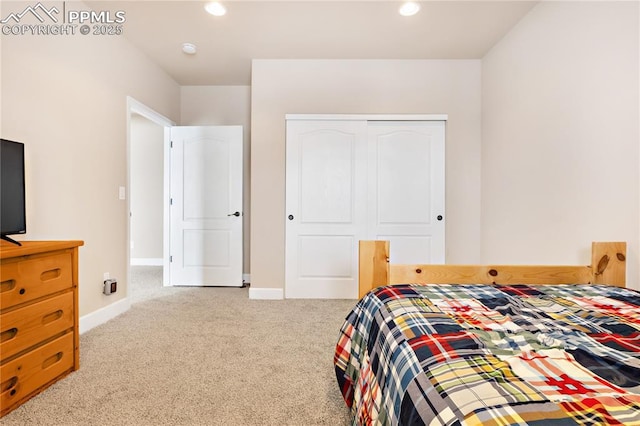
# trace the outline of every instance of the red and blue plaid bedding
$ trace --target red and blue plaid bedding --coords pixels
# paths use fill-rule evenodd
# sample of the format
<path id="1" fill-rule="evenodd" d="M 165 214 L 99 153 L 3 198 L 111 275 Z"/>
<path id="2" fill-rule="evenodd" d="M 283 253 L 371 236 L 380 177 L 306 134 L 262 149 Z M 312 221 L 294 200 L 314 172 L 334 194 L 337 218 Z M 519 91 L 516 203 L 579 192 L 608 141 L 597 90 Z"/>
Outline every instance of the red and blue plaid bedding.
<path id="1" fill-rule="evenodd" d="M 354 417 L 354 424 L 451 425 L 640 425 L 640 292 L 616 287 L 589 285 L 500 286 L 482 285 L 394 285 L 373 290 L 357 303 L 342 327 L 334 358 L 335 370 L 342 394 Z"/>

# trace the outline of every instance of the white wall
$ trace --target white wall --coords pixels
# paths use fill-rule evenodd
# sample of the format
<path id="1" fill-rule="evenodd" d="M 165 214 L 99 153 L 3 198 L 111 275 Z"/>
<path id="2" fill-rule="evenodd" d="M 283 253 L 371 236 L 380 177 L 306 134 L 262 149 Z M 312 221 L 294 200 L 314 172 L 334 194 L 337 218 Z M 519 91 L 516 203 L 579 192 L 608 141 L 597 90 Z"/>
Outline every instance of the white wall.
<path id="1" fill-rule="evenodd" d="M 181 125 L 187 126 L 226 125 L 243 125 L 243 208 L 244 212 L 243 221 L 243 273 L 250 274 L 250 232 L 251 204 L 250 181 L 251 175 L 250 171 L 251 109 L 251 86 L 181 86 Z"/>
<path id="2" fill-rule="evenodd" d="M 285 179 L 285 113 L 419 113 L 448 114 L 446 145 L 446 241 L 448 262 L 473 263 L 480 260 L 480 81 L 480 60 L 254 60 L 252 70 L 251 127 L 251 191 L 252 195 L 251 246 L 251 262 L 252 288 L 282 289 L 284 285 Z"/>
<path id="3" fill-rule="evenodd" d="M 2 137 L 24 142 L 26 146 L 27 239 L 79 239 L 85 241 L 85 246 L 80 248 L 79 278 L 80 315 L 84 316 L 123 299 L 126 295 L 126 275 L 128 259 L 127 222 L 128 218 L 127 201 L 118 199 L 118 187 L 126 185 L 127 96 L 130 96 L 179 123 L 179 86 L 121 36 L 85 36 L 78 34 L 74 36 L 1 36 L 2 75 L 1 86 L 2 117 Z M 120 287 L 116 295 L 104 296 L 101 292 L 104 271 L 119 279 Z M 3 4 L 3 13 L 10 7 L 21 12 L 29 3 Z M 68 2 L 68 7 L 80 8 L 82 4 Z"/>
<path id="4" fill-rule="evenodd" d="M 151 262 L 162 262 L 163 254 L 164 172 L 164 127 L 153 122 L 137 114 L 132 114 L 130 122 L 130 209 L 131 213 L 130 226 L 131 249 L 130 256 L 133 264 L 145 264 Z"/>
<path id="5" fill-rule="evenodd" d="M 590 241 L 628 241 L 628 286 L 640 289 L 639 264 L 639 153 L 639 57 L 638 2 L 541 2 L 487 54 L 482 64 L 482 261 L 490 263 L 549 263 L 590 264 Z"/>

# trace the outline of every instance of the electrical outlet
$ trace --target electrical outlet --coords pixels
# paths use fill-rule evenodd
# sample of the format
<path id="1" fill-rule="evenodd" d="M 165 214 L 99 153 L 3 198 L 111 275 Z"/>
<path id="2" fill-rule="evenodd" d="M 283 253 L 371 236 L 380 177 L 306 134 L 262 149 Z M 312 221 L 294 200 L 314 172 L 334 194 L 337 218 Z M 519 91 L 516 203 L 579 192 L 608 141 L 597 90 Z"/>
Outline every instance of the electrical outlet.
<path id="1" fill-rule="evenodd" d="M 104 281 L 103 294 L 108 295 L 115 293 L 117 290 L 117 280 L 115 279 L 108 279 Z"/>

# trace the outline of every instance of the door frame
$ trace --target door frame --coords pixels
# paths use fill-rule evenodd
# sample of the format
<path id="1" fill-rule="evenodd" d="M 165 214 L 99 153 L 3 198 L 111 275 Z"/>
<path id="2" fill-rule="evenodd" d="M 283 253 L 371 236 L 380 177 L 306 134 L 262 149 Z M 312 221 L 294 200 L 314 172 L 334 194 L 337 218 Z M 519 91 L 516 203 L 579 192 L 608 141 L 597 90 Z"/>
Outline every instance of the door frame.
<path id="1" fill-rule="evenodd" d="M 127 105 L 127 114 L 126 118 L 127 128 L 127 177 L 126 188 L 131 189 L 131 118 L 132 114 L 137 114 L 164 128 L 163 153 L 163 202 L 164 206 L 163 211 L 163 286 L 170 286 L 169 267 L 170 253 L 169 226 L 170 226 L 169 217 L 170 212 L 169 207 L 170 193 L 169 189 L 170 177 L 170 127 L 177 125 L 173 121 L 133 98 L 128 95 L 126 99 Z M 129 194 L 126 195 L 128 216 L 127 221 L 127 242 L 126 246 L 127 262 L 127 283 L 131 282 L 131 267 L 130 263 L 131 249 L 130 245 L 131 235 L 131 200 Z"/>
<path id="2" fill-rule="evenodd" d="M 334 121 L 341 120 L 353 120 L 376 121 L 448 121 L 448 114 L 285 114 L 285 120 L 330 120 Z"/>

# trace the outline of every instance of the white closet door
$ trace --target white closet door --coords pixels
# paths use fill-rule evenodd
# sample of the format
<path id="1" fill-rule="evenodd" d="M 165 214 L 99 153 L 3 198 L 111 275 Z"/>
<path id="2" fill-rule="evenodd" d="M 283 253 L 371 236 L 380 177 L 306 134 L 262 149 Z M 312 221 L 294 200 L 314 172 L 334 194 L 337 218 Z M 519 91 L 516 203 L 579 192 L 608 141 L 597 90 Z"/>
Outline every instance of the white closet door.
<path id="1" fill-rule="evenodd" d="M 366 160 L 366 121 L 296 121 L 287 121 L 286 170 L 286 235 L 285 250 L 286 274 L 285 297 L 290 298 L 356 298 L 358 286 L 358 240 L 366 238 Z"/>
<path id="2" fill-rule="evenodd" d="M 445 263 L 444 211 L 445 181 L 444 171 L 445 139 L 445 121 L 425 121 L 345 118 L 341 119 L 295 119 L 287 120 L 286 181 L 285 294 L 286 298 L 356 298 L 358 290 L 358 241 L 366 239 L 386 239 L 392 242 L 391 261 L 395 263 Z"/>
<path id="3" fill-rule="evenodd" d="M 445 259 L 444 211 L 445 191 L 445 121 L 369 121 L 368 126 L 368 207 L 367 232 L 370 239 L 391 240 L 391 262 L 408 264 L 417 263 L 444 263 Z"/>

